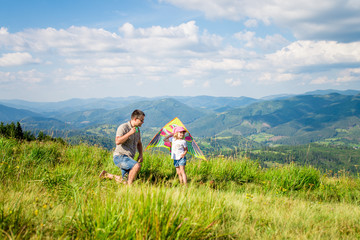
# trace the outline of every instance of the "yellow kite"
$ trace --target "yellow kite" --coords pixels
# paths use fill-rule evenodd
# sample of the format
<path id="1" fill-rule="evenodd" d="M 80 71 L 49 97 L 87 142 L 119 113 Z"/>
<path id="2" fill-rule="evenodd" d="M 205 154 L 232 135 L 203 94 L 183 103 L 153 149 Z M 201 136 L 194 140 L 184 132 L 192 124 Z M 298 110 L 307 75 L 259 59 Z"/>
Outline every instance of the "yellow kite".
<path id="1" fill-rule="evenodd" d="M 153 138 L 148 145 L 145 150 L 147 150 L 152 147 L 164 147 L 170 150 L 171 148 L 170 142 L 164 142 L 164 138 L 171 133 L 173 133 L 174 128 L 179 126 L 183 127 L 187 131 L 185 135 L 185 139 L 187 143 L 188 150 L 188 154 L 189 153 L 195 157 L 200 158 L 206 160 L 205 156 L 204 155 L 189 132 L 181 121 L 176 117 L 168 123 L 162 128 L 160 130 Z"/>

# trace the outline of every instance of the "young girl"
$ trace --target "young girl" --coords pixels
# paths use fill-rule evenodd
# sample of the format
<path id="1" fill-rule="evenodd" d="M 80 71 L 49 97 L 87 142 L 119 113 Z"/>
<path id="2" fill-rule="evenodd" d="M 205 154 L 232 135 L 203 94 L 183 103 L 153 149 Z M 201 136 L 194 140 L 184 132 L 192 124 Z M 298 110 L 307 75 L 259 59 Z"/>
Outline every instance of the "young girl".
<path id="1" fill-rule="evenodd" d="M 174 159 L 174 165 L 176 169 L 176 171 L 179 177 L 180 183 L 187 184 L 187 177 L 185 172 L 186 158 L 185 156 L 188 150 L 186 141 L 184 139 L 186 131 L 183 127 L 175 127 L 174 129 L 174 133 L 167 136 L 164 140 L 166 142 L 171 142 L 171 159 Z"/>

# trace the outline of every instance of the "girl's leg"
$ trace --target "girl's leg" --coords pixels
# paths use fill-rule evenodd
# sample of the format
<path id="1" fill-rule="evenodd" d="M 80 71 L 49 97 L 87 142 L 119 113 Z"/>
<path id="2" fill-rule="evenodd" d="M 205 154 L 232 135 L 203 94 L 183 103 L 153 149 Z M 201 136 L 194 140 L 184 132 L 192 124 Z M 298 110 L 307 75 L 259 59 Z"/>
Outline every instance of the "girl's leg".
<path id="1" fill-rule="evenodd" d="M 179 176 L 179 179 L 180 183 L 183 183 L 182 175 L 180 171 L 180 167 L 176 167 L 176 171 L 178 176 Z"/>
<path id="2" fill-rule="evenodd" d="M 180 173 L 182 178 L 183 183 L 186 184 L 187 184 L 187 177 L 185 171 L 185 166 L 180 165 L 179 168 Z"/>

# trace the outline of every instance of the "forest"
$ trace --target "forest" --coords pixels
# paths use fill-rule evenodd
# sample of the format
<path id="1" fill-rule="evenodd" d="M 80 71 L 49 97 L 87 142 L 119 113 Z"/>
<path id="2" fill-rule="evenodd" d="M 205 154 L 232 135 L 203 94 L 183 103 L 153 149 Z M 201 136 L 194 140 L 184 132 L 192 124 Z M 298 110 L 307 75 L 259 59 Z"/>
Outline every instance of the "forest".
<path id="1" fill-rule="evenodd" d="M 31 131 L 23 131 L 20 122 L 15 123 L 13 122 L 5 124 L 2 121 L 0 124 L 0 136 L 7 138 L 11 138 L 19 140 L 34 141 L 34 140 L 43 141 L 55 141 L 65 143 L 65 142 L 66 141 L 59 137 L 54 138 L 54 137 L 48 135 L 44 132 L 42 131 L 38 131 L 36 135 Z"/>
<path id="2" fill-rule="evenodd" d="M 298 145 L 288 145 L 266 146 L 239 136 L 232 136 L 234 137 L 212 138 L 207 138 L 199 140 L 199 145 L 200 147 L 206 155 L 230 157 L 245 156 L 260 163 L 263 168 L 271 167 L 278 164 L 285 164 L 294 163 L 305 166 L 306 165 L 310 165 L 319 169 L 328 174 L 335 174 L 340 171 L 343 171 L 352 175 L 357 175 L 360 164 L 360 152 L 359 148 L 345 145 L 333 145 L 317 143 L 313 143 Z"/>

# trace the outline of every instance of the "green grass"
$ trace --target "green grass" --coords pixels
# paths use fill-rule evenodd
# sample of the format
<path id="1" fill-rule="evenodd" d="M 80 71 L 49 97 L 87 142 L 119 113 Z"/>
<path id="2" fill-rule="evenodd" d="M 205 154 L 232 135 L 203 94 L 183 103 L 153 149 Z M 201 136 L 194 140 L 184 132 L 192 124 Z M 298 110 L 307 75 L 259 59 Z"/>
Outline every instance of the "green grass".
<path id="1" fill-rule="evenodd" d="M 172 239 L 360 239 L 360 180 L 356 177 L 350 177 L 343 173 L 338 173 L 337 177 L 330 177 L 310 166 L 300 166 L 293 164 L 263 170 L 258 163 L 245 158 L 234 159 L 217 157 L 208 161 L 190 160 L 186 167 L 189 183 L 187 187 L 180 185 L 168 154 L 159 152 L 145 152 L 145 159 L 137 181 L 131 186 L 119 185 L 115 181 L 98 179 L 98 174 L 103 169 L 116 174 L 121 173 L 112 162 L 112 153 L 104 149 L 85 145 L 71 146 L 58 143 L 20 142 L 10 139 L 0 138 L 0 233 L 1 239 Z"/>

